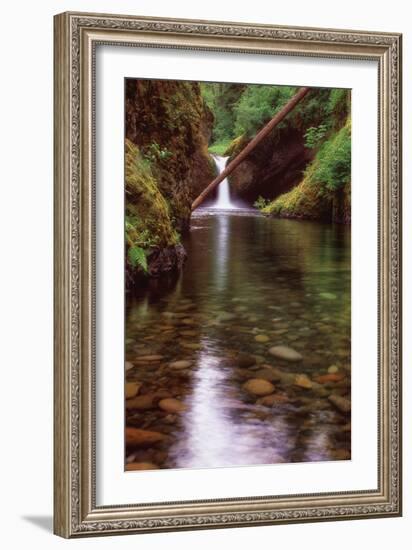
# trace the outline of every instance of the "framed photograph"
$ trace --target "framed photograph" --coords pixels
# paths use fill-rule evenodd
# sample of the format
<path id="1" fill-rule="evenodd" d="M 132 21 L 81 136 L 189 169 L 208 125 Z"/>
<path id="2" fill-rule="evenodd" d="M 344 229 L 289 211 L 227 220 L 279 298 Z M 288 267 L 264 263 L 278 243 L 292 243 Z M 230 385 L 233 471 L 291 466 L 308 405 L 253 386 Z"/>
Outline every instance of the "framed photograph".
<path id="1" fill-rule="evenodd" d="M 400 34 L 63 12 L 55 17 L 55 211 L 54 532 L 63 537 L 167 531 L 390 516 L 401 515 L 401 40 Z"/>

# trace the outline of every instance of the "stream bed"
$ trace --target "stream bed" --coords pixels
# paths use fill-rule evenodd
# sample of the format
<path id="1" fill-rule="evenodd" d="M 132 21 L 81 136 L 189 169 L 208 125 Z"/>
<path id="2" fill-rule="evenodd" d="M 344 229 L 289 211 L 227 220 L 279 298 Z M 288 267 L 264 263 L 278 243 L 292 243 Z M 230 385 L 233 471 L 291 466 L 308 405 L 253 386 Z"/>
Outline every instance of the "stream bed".
<path id="1" fill-rule="evenodd" d="M 253 210 L 223 210 L 203 208 L 194 213 L 189 234 L 183 242 L 189 256 L 181 273 L 151 280 L 126 298 L 126 469 L 131 470 L 162 468 L 200 468 L 351 459 L 350 392 L 351 371 L 350 348 L 350 290 L 351 286 L 350 228 L 346 226 L 263 217 Z"/>

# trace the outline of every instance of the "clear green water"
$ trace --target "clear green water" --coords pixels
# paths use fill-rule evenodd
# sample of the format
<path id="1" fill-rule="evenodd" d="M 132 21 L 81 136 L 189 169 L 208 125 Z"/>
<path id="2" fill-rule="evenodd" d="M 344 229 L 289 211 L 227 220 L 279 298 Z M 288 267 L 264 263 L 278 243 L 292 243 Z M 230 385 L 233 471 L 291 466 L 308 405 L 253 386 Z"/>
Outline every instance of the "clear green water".
<path id="1" fill-rule="evenodd" d="M 269 219 L 251 213 L 225 212 L 203 209 L 193 217 L 191 230 L 184 243 L 189 256 L 181 274 L 152 281 L 132 295 L 127 295 L 126 328 L 126 359 L 135 366 L 126 372 L 127 381 L 142 382 L 139 394 L 153 399 L 146 408 L 126 407 L 126 425 L 158 432 L 166 436 L 159 443 L 126 447 L 126 462 L 147 462 L 161 468 L 193 468 L 346 459 L 350 458 L 350 413 L 338 410 L 329 397 L 335 395 L 350 400 L 350 228 L 305 221 Z M 245 390 L 244 385 L 249 378 L 261 378 L 262 370 L 267 374 L 268 365 L 282 374 L 281 380 L 273 380 L 275 400 L 270 404 Z M 302 358 L 299 362 L 289 362 L 273 356 L 269 351 L 272 346 L 288 346 L 301 354 Z M 183 412 L 173 413 L 161 409 L 158 402 L 163 397 L 172 397 L 181 401 Z M 168 365 L 176 360 L 190 360 L 189 368 L 173 369 Z M 302 387 L 296 383 L 296 375 L 306 375 L 312 387 Z M 327 381 L 317 378 L 334 372 L 335 379 Z M 157 355 L 155 360 L 144 358 Z"/>

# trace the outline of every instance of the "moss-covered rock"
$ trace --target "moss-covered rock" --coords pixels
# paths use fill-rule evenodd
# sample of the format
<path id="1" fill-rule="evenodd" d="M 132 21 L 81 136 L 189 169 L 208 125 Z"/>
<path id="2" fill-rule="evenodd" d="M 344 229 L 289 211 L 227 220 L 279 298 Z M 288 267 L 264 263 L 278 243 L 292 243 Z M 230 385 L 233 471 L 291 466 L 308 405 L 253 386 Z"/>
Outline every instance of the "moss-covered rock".
<path id="1" fill-rule="evenodd" d="M 203 100 L 199 83 L 193 82 L 128 79 L 126 83 L 126 137 L 140 149 L 141 153 L 151 160 L 151 168 L 159 190 L 170 206 L 170 214 L 174 225 L 179 232 L 188 228 L 191 210 L 191 203 L 212 180 L 214 175 L 214 167 L 207 149 L 214 117 Z"/>
<path id="2" fill-rule="evenodd" d="M 136 278 L 145 273 L 154 276 L 177 267 L 183 263 L 184 253 L 179 241 L 179 235 L 173 226 L 168 203 L 159 190 L 158 186 L 153 174 L 150 161 L 143 157 L 138 147 L 126 138 L 125 145 L 125 199 L 126 210 L 125 214 L 126 254 L 126 282 L 129 287 Z M 159 262 L 159 258 L 165 260 Z"/>
<path id="3" fill-rule="evenodd" d="M 282 217 L 332 221 L 340 223 L 350 223 L 351 217 L 351 190 L 350 167 L 350 147 L 351 121 L 349 116 L 344 126 L 336 131 L 332 131 L 328 138 L 318 150 L 312 163 L 309 164 L 300 183 L 290 191 L 281 195 L 262 209 L 265 214 Z"/>

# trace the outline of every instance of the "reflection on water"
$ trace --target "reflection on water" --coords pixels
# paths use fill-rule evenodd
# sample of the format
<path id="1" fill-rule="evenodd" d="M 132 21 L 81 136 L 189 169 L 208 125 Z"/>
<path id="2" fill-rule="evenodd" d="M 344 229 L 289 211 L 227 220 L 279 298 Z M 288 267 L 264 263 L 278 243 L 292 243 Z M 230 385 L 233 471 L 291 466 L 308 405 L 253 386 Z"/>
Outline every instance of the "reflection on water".
<path id="1" fill-rule="evenodd" d="M 126 445 L 127 463 L 164 468 L 209 467 L 343 459 L 350 458 L 350 342 L 350 230 L 346 227 L 299 221 L 267 219 L 258 215 L 216 212 L 204 209 L 193 218 L 191 231 L 184 244 L 188 252 L 188 259 L 181 274 L 153 281 L 127 299 L 126 336 L 127 382 L 139 382 L 138 394 L 126 402 L 126 425 L 161 434 L 160 442 Z M 291 362 L 269 350 L 282 345 L 297 352 L 300 360 Z M 252 392 L 246 382 L 255 378 L 265 385 Z"/>

